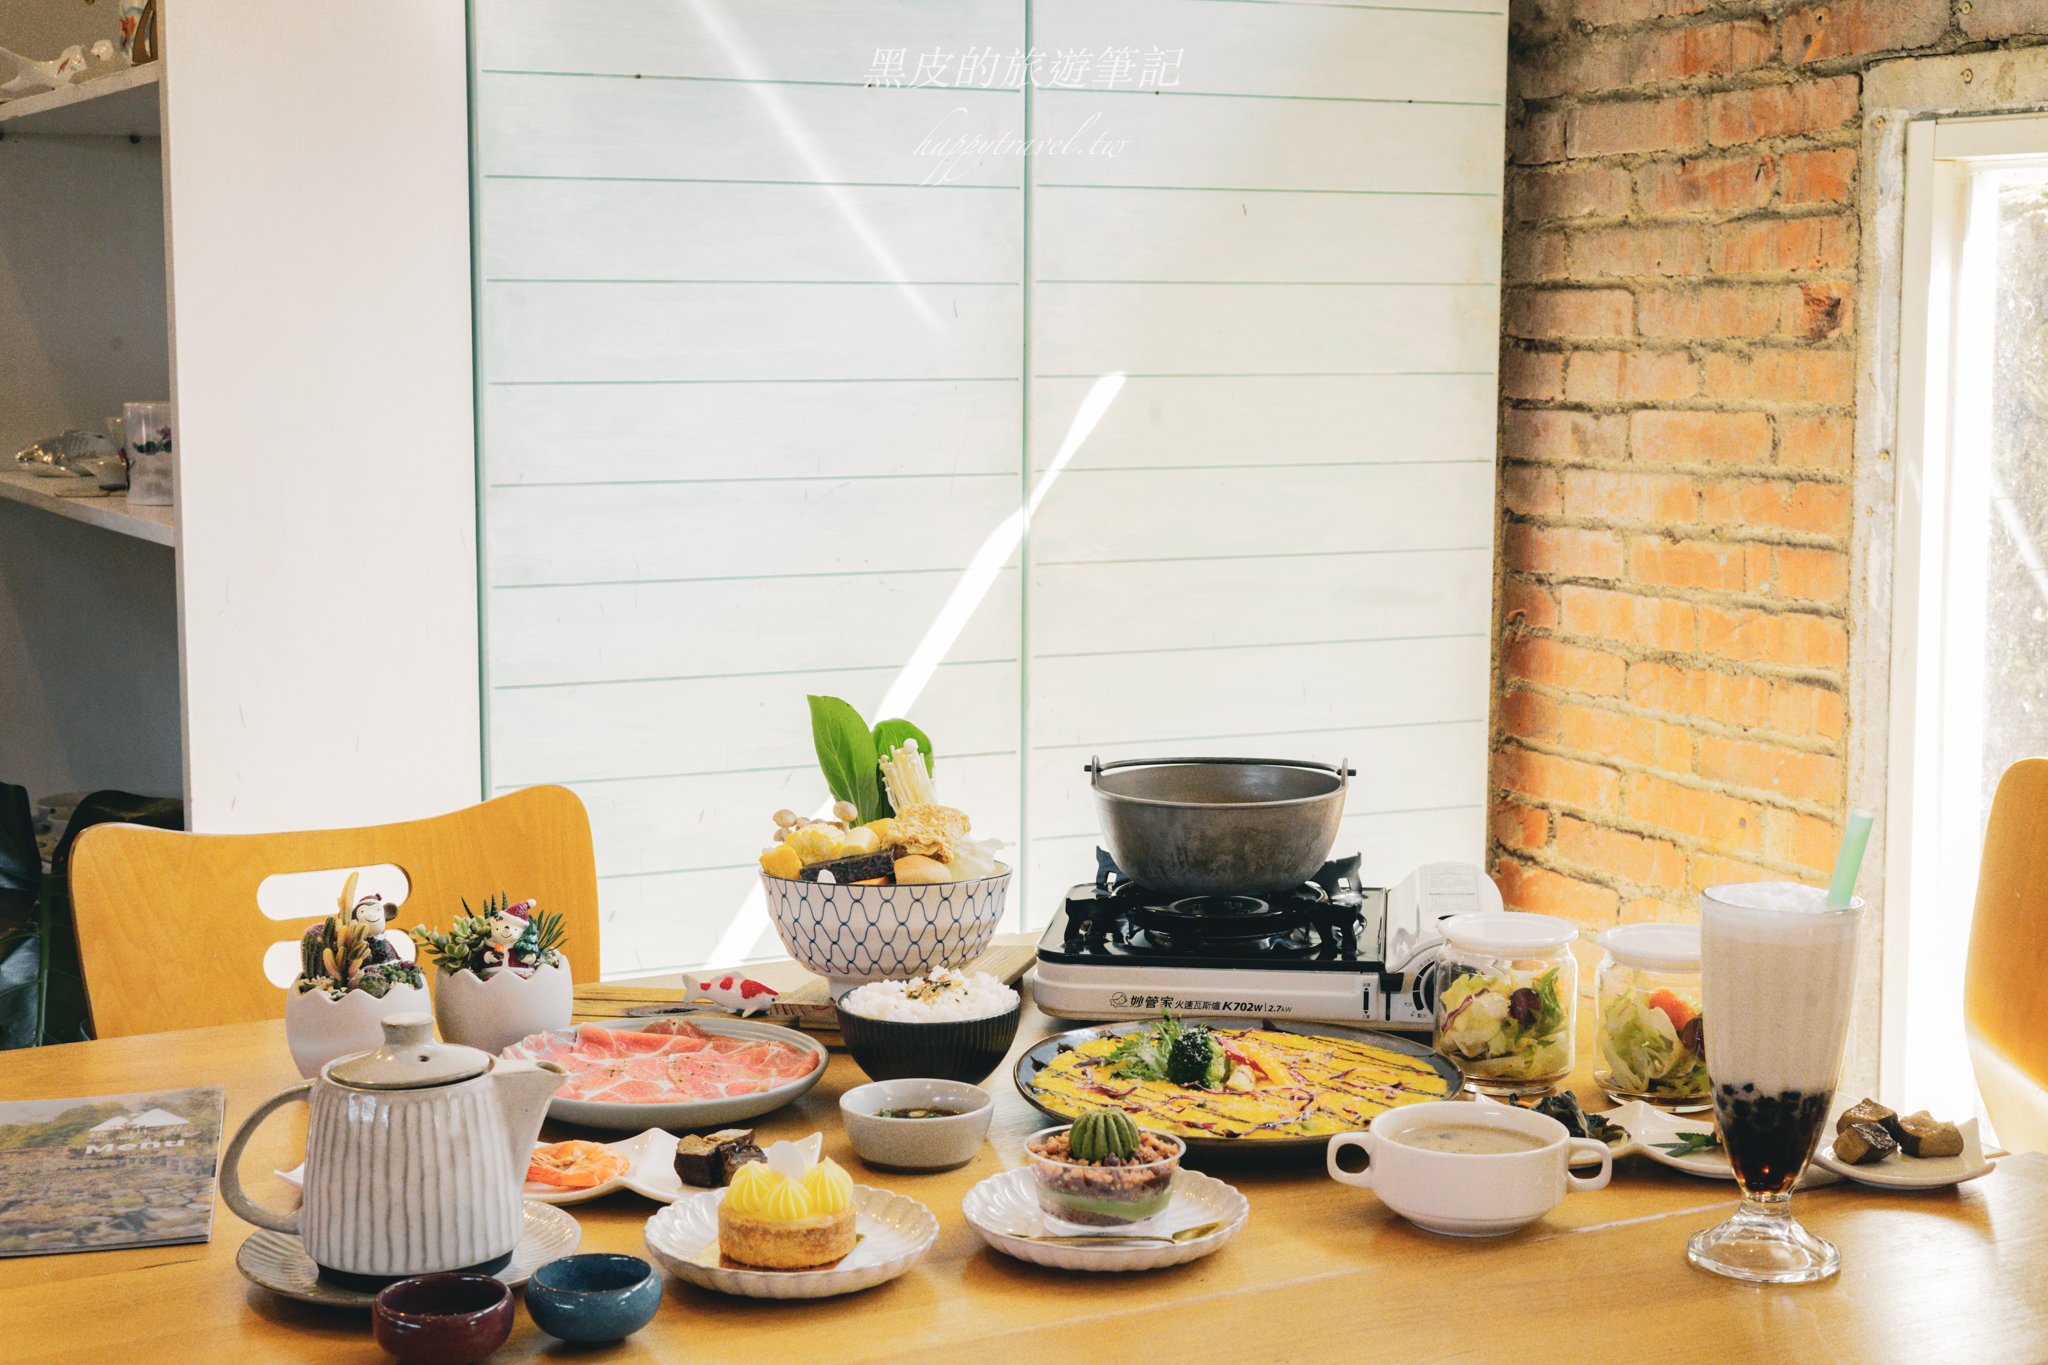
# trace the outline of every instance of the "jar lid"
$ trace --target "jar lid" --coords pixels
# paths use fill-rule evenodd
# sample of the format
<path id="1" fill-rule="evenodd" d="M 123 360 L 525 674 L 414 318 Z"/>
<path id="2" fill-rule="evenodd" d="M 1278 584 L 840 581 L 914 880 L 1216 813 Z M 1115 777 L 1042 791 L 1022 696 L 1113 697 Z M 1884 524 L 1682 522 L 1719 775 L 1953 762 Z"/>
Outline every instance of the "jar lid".
<path id="1" fill-rule="evenodd" d="M 1450 943 L 1465 949 L 1501 955 L 1514 955 L 1548 951 L 1572 942 L 1578 937 L 1578 929 L 1565 920 L 1553 916 L 1519 911 L 1482 911 L 1451 916 L 1441 922 L 1440 930 Z"/>
<path id="2" fill-rule="evenodd" d="M 431 1015 L 419 1012 L 400 1012 L 380 1020 L 385 1042 L 374 1050 L 335 1060 L 322 1073 L 330 1080 L 352 1088 L 378 1090 L 406 1090 L 450 1084 L 478 1076 L 491 1068 L 493 1058 L 478 1048 L 435 1042 Z"/>
<path id="3" fill-rule="evenodd" d="M 1599 943 L 1614 960 L 1628 966 L 1650 970 L 1697 971 L 1701 964 L 1701 930 L 1697 924 L 1639 923 L 1610 928 L 1600 936 Z"/>

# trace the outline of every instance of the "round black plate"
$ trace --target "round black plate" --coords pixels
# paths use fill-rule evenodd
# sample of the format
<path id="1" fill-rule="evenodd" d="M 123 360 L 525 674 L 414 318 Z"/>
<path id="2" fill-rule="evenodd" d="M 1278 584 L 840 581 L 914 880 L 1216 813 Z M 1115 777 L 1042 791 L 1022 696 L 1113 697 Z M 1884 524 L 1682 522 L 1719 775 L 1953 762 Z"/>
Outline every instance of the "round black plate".
<path id="1" fill-rule="evenodd" d="M 1456 1065 L 1424 1042 L 1402 1036 L 1334 1024 L 1254 1018 L 1210 1018 L 1180 1019 L 1182 1024 L 1199 1024 L 1214 1029 L 1255 1029 L 1308 1036 L 1340 1038 L 1364 1043 L 1426 1062 L 1444 1080 L 1448 1088 L 1444 1100 L 1459 1099 L 1463 1078 Z M 1055 1111 L 1039 1100 L 1030 1084 L 1039 1072 L 1063 1051 L 1095 1038 L 1120 1036 L 1157 1025 L 1157 1020 L 1133 1020 L 1074 1029 L 1044 1038 L 1020 1055 L 1013 1076 L 1019 1092 L 1033 1107 L 1061 1122 L 1072 1117 Z M 1279 1136 L 1236 1139 L 1186 1136 L 1182 1139 L 1196 1152 L 1324 1150 L 1329 1137 Z"/>

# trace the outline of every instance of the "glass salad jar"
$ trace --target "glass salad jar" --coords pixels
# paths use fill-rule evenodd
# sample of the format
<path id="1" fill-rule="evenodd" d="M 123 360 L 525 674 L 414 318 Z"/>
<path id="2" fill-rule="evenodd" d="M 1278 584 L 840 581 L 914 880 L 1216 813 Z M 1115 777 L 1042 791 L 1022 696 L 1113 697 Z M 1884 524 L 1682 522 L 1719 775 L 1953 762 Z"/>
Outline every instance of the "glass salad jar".
<path id="1" fill-rule="evenodd" d="M 1569 922 L 1547 915 L 1504 911 L 1460 914 L 1440 922 L 1445 944 L 1438 956 L 1434 1041 L 1436 1049 L 1459 1066 L 1469 1090 L 1507 1096 L 1541 1094 L 1569 1075 L 1573 1062 L 1578 967 L 1570 946 L 1579 933 Z"/>
<path id="2" fill-rule="evenodd" d="M 1593 1079 L 1617 1103 L 1640 1099 L 1675 1112 L 1697 1112 L 1711 1104 L 1701 1012 L 1701 931 L 1697 925 L 1645 923 L 1610 928 L 1599 940 L 1605 952 L 1596 973 L 1599 1048 L 1602 1064 Z"/>

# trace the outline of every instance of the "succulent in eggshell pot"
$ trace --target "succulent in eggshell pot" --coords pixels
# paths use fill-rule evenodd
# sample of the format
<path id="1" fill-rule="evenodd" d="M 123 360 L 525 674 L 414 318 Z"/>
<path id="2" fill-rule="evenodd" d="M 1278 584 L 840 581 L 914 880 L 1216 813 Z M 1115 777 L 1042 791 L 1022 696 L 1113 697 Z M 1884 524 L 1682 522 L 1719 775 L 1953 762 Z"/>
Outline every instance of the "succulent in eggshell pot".
<path id="1" fill-rule="evenodd" d="M 356 896 L 358 875 L 351 872 L 337 901 L 337 913 L 311 926 L 301 937 L 301 976 L 290 986 L 286 1006 L 286 1041 L 301 1075 L 310 1078 L 331 1060 L 376 1048 L 382 1040 L 381 1022 L 387 1015 L 427 1010 L 429 999 L 422 972 L 382 931 L 389 910 L 379 895 Z"/>
<path id="2" fill-rule="evenodd" d="M 435 960 L 434 1015 L 443 1039 L 494 1053 L 532 1034 L 570 1026 L 573 1001 L 569 963 L 559 946 L 566 936 L 561 915 L 541 911 L 534 899 L 512 902 L 503 894 L 487 899 L 479 912 L 463 902 L 464 913 L 445 934 L 419 926 L 412 933 L 421 950 Z"/>

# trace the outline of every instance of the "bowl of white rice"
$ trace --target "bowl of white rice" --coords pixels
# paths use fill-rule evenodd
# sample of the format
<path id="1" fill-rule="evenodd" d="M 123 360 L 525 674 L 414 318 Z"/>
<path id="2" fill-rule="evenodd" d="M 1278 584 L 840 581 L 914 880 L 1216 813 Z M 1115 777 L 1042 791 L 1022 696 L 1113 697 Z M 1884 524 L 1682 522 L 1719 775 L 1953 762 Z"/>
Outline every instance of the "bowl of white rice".
<path id="1" fill-rule="evenodd" d="M 939 968 L 911 980 L 872 982 L 843 993 L 834 1001 L 842 1035 L 852 1059 L 874 1080 L 927 1078 L 976 1083 L 993 1073 L 1014 1041 L 1021 1013 L 1020 993 L 989 974 Z"/>

